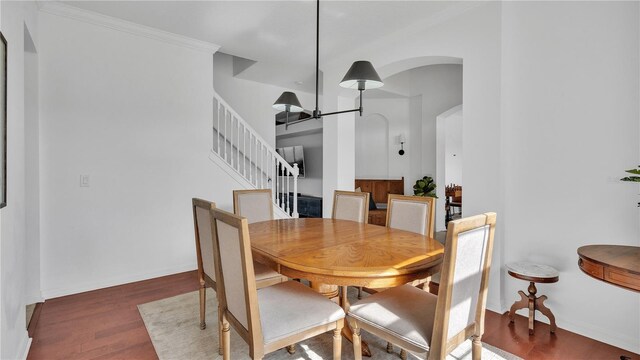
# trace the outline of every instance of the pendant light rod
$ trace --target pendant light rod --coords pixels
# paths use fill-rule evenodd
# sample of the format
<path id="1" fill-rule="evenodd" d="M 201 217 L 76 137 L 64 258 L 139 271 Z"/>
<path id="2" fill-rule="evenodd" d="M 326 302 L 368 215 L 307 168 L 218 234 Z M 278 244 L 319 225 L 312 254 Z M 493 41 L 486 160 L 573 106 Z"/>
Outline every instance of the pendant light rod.
<path id="1" fill-rule="evenodd" d="M 339 84 L 341 87 L 355 89 L 359 90 L 359 107 L 355 109 L 326 113 L 322 113 L 319 108 L 319 42 L 320 0 L 316 0 L 316 53 L 315 84 L 315 107 L 311 117 L 292 121 L 288 118 L 289 112 L 300 112 L 304 111 L 299 101 L 294 93 L 285 91 L 273 105 L 273 109 L 286 112 L 285 128 L 294 124 L 312 119 L 320 119 L 325 116 L 354 112 L 359 112 L 361 117 L 363 113 L 363 90 L 377 88 L 383 86 L 383 82 L 369 61 L 357 61 L 352 64 L 347 73 Z"/>
<path id="2" fill-rule="evenodd" d="M 314 118 L 320 118 L 319 103 L 319 11 L 320 7 L 319 0 L 317 0 L 316 13 L 316 56 L 315 89 L 315 109 L 313 113 Z"/>

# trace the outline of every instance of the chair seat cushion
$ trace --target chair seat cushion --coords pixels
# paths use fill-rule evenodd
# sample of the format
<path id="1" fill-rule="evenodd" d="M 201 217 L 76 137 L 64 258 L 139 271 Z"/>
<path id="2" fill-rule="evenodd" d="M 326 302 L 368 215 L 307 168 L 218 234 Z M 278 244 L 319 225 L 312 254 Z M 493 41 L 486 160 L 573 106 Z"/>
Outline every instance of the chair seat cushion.
<path id="1" fill-rule="evenodd" d="M 288 281 L 258 290 L 258 299 L 263 336 L 265 344 L 271 343 L 314 327 L 334 322 L 345 317 L 345 313 L 338 305 L 311 289 L 295 281 Z"/>
<path id="2" fill-rule="evenodd" d="M 255 278 L 256 282 L 258 282 L 269 279 L 282 277 L 282 275 L 265 265 L 258 262 L 254 261 L 254 268 Z"/>
<path id="3" fill-rule="evenodd" d="M 428 351 L 432 334 L 437 300 L 437 296 L 409 285 L 404 285 L 380 292 L 365 298 L 350 307 L 349 316 L 379 331 L 385 332 L 427 351 Z"/>

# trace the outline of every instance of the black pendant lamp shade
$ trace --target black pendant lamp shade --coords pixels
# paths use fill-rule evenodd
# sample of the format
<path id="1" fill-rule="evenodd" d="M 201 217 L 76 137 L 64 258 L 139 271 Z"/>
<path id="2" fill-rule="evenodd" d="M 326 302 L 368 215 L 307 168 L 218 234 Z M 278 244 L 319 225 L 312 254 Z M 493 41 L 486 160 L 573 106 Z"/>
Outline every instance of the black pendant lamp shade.
<path id="1" fill-rule="evenodd" d="M 297 97 L 295 93 L 291 92 L 283 92 L 273 105 L 273 109 L 280 111 L 296 112 L 300 112 L 304 110 L 302 107 L 300 102 Z"/>
<path id="2" fill-rule="evenodd" d="M 351 66 L 342 80 L 339 85 L 343 87 L 361 90 L 372 89 L 382 87 L 383 83 L 373 66 L 369 61 L 356 61 Z"/>

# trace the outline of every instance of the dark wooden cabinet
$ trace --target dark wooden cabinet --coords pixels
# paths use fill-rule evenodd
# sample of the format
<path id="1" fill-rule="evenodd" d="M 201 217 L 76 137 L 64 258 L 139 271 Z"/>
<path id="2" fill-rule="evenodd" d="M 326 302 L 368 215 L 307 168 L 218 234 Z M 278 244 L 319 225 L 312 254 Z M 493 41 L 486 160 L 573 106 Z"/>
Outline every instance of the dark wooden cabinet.
<path id="1" fill-rule="evenodd" d="M 386 208 L 375 210 L 369 210 L 369 224 L 372 224 L 384 226 L 386 225 L 386 212 L 387 214 L 386 206 L 389 194 L 397 194 L 404 195 L 404 177 L 400 179 L 355 179 L 355 188 L 359 188 L 363 192 L 367 192 L 371 193 L 371 197 L 376 204 L 384 204 Z"/>
<path id="2" fill-rule="evenodd" d="M 371 224 L 383 226 L 387 225 L 386 224 L 386 218 L 387 210 L 385 209 L 380 209 L 378 210 L 370 210 L 369 212 L 368 223 Z"/>

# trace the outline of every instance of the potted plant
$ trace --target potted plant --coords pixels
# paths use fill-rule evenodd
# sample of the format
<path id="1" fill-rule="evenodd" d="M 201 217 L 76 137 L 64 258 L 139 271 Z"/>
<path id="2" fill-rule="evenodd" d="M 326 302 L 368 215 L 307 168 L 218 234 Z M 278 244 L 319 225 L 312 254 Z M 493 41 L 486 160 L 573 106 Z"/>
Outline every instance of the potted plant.
<path id="1" fill-rule="evenodd" d="M 432 177 L 428 176 L 424 176 L 422 179 L 418 179 L 413 187 L 414 195 L 421 196 L 437 198 L 435 191 L 436 185 Z"/>
<path id="2" fill-rule="evenodd" d="M 626 170 L 627 173 L 632 174 L 631 176 L 627 176 L 620 179 L 621 181 L 630 182 L 640 182 L 640 167 L 639 165 L 637 169 L 632 169 Z M 637 206 L 640 207 L 640 201 Z"/>

